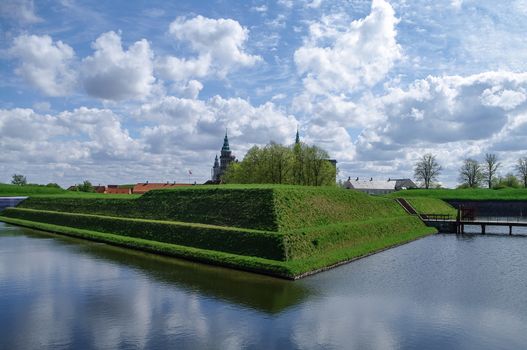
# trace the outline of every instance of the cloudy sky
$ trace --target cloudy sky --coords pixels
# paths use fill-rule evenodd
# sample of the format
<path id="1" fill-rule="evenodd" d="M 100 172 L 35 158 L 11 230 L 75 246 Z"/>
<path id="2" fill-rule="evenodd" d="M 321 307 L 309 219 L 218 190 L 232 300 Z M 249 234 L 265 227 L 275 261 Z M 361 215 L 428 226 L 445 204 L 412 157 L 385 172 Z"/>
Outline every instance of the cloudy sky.
<path id="1" fill-rule="evenodd" d="M 448 186 L 456 185 L 458 168 L 465 157 L 481 159 L 486 152 L 496 153 L 502 162 L 502 174 L 512 170 L 518 157 L 527 155 L 527 0 L 453 0 L 435 1 L 403 0 L 366 0 L 190 1 L 59 1 L 1 0 L 0 11 L 0 182 L 9 182 L 13 173 L 24 173 L 30 182 L 68 185 L 88 179 L 95 183 L 130 183 L 142 181 L 188 181 L 188 170 L 192 169 L 191 181 L 203 182 L 209 178 L 213 159 L 219 151 L 227 127 L 233 151 L 240 159 L 252 145 L 263 145 L 271 140 L 291 144 L 298 124 L 303 141 L 323 146 L 339 162 L 340 178 L 361 176 L 379 178 L 413 175 L 413 164 L 425 152 L 434 152 L 444 169 L 439 181 Z"/>

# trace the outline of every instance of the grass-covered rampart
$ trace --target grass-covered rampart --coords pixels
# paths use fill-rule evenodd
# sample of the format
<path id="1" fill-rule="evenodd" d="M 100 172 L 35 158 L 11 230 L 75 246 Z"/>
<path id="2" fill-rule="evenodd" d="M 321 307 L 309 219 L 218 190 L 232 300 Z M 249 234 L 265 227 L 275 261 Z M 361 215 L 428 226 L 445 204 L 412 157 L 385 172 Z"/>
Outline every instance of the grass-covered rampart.
<path id="1" fill-rule="evenodd" d="M 283 231 L 300 228 L 405 215 L 404 210 L 392 200 L 379 197 L 372 197 L 357 191 L 347 191 L 334 187 L 314 187 L 263 185 L 232 185 L 230 186 L 201 186 L 151 191 L 137 198 L 126 198 L 84 197 L 66 196 L 62 197 L 48 196 L 30 198 L 22 203 L 19 207 L 24 208 L 101 215 L 160 220 L 169 220 L 273 231 Z"/>
<path id="2" fill-rule="evenodd" d="M 41 195 L 45 195 L 64 194 L 68 192 L 63 189 L 55 187 L 42 186 L 38 185 L 20 185 L 4 184 L 0 183 L 0 196 L 18 196 Z"/>
<path id="3" fill-rule="evenodd" d="M 443 200 L 459 200 L 482 201 L 501 201 L 499 200 L 507 201 L 514 200 L 527 201 L 527 188 L 514 188 L 492 189 L 487 189 L 479 188 L 477 189 L 415 189 L 395 192 L 386 196 L 390 198 L 403 197 L 420 197 L 435 198 Z"/>
<path id="4" fill-rule="evenodd" d="M 438 214 L 449 215 L 453 217 L 457 216 L 457 210 L 452 206 L 448 203 L 440 199 L 431 197 L 405 197 L 405 198 L 419 214 Z"/>
<path id="5" fill-rule="evenodd" d="M 161 242 L 232 253 L 236 254 L 254 256 L 277 260 L 286 260 L 286 254 L 283 243 L 283 235 L 273 232 L 259 231 L 216 226 L 201 224 L 192 224 L 177 222 L 124 218 L 83 214 L 69 213 L 17 208 L 7 208 L 2 212 L 2 216 L 26 220 L 70 227 L 139 238 Z"/>
<path id="6" fill-rule="evenodd" d="M 202 261 L 291 278 L 395 245 L 435 232 L 433 228 L 426 227 L 419 219 L 408 214 L 392 199 L 369 196 L 359 192 L 334 188 L 318 188 L 294 186 L 200 186 L 150 192 L 138 198 L 124 199 L 53 196 L 31 197 L 15 209 L 8 209 L 1 213 L 0 220 L 28 226 L 162 253 Z"/>

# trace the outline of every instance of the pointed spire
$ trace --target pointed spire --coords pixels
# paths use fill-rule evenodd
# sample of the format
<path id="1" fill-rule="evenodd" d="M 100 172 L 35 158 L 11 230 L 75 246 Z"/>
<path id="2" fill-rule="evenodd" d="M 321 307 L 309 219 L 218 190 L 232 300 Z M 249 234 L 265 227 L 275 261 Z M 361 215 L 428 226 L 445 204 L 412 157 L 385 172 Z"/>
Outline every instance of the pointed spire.
<path id="1" fill-rule="evenodd" d="M 227 129 L 226 129 L 222 151 L 228 151 L 230 150 L 228 138 L 227 131 Z"/>
<path id="2" fill-rule="evenodd" d="M 219 167 L 218 155 L 216 154 L 215 158 L 214 165 L 213 167 L 215 168 Z"/>
<path id="3" fill-rule="evenodd" d="M 298 127 L 297 125 L 296 137 L 295 140 L 295 144 L 299 144 L 300 142 L 300 140 Z"/>

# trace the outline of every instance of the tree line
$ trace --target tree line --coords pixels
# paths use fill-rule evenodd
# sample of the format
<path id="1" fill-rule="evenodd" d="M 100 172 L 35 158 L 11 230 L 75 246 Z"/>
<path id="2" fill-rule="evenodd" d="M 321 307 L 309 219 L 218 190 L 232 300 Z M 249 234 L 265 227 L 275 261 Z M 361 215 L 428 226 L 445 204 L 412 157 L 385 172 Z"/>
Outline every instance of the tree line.
<path id="1" fill-rule="evenodd" d="M 329 160 L 329 156 L 327 152 L 321 148 L 316 146 L 309 146 L 301 142 L 296 143 L 291 146 L 286 146 L 272 142 L 263 147 L 253 146 L 247 153 L 242 161 L 231 163 L 228 168 L 222 179 L 226 183 L 239 183 L 243 184 L 256 183 L 288 184 L 316 186 L 335 185 L 336 175 L 336 167 Z"/>
<path id="2" fill-rule="evenodd" d="M 527 188 L 527 157 L 519 158 L 515 166 L 516 174 L 512 173 L 508 173 L 503 177 L 497 175 L 501 165 L 496 154 L 486 153 L 483 161 L 479 162 L 471 157 L 464 160 L 459 170 L 458 178 L 461 184 L 457 188 L 477 188 L 483 185 L 488 188 L 521 187 L 520 183 Z M 416 163 L 414 169 L 414 176 L 416 180 L 421 182 L 423 187 L 427 189 L 431 187 L 437 179 L 441 172 L 442 168 L 436 159 L 435 155 L 429 153 L 422 156 Z"/>

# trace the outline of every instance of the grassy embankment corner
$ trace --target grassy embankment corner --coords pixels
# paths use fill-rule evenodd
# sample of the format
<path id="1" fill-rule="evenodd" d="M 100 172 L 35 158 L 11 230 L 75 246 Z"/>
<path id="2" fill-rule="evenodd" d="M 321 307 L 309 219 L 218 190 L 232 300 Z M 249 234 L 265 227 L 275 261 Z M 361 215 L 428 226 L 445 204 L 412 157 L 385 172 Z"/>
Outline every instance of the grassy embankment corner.
<path id="1" fill-rule="evenodd" d="M 527 201 L 527 189 L 523 188 L 485 189 L 479 188 L 477 189 L 420 189 L 400 191 L 386 195 L 387 198 L 397 198 L 401 197 L 407 200 L 416 210 L 419 214 L 447 214 L 455 217 L 457 213 L 456 209 L 446 202 L 447 200 L 468 201 Z"/>
<path id="2" fill-rule="evenodd" d="M 259 185 L 261 186 L 199 186 L 168 190 L 152 191 L 140 197 L 116 197 L 57 194 L 31 196 L 18 207 L 4 210 L 0 215 L 2 221 L 52 232 L 124 246 L 156 253 L 293 279 L 433 233 L 435 229 L 427 227 L 416 217 L 409 215 L 392 199 L 373 197 L 358 192 L 333 188 Z"/>

